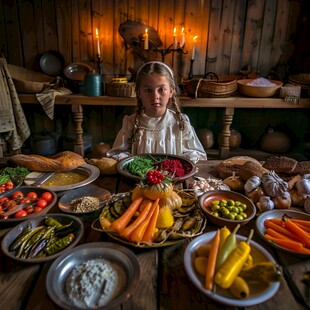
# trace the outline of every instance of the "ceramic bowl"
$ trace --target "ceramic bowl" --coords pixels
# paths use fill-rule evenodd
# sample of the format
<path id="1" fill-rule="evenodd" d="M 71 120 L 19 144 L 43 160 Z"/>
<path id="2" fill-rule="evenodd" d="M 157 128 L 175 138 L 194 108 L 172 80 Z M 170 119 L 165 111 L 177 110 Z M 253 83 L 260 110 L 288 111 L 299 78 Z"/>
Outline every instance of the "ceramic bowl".
<path id="1" fill-rule="evenodd" d="M 16 261 L 27 264 L 32 263 L 43 263 L 55 259 L 65 251 L 72 248 L 77 245 L 84 233 L 84 227 L 82 221 L 76 217 L 71 215 L 61 214 L 50 214 L 46 215 L 43 215 L 33 219 L 30 219 L 21 223 L 9 231 L 3 239 L 1 245 L 3 253 L 7 256 Z M 33 258 L 25 258 L 17 257 L 15 252 L 10 248 L 15 239 L 28 229 L 30 226 L 32 230 L 33 229 L 40 226 L 44 225 L 44 220 L 47 218 L 52 218 L 56 220 L 62 224 L 62 225 L 66 225 L 71 223 L 70 230 L 74 233 L 75 237 L 72 243 L 71 243 L 64 249 L 52 255 L 47 256 L 43 257 Z"/>
<path id="2" fill-rule="evenodd" d="M 277 85 L 275 86 L 260 86 L 262 87 L 247 85 L 254 79 L 244 79 L 240 80 L 237 80 L 238 88 L 240 93 L 243 95 L 251 97 L 270 97 L 275 96 L 280 89 L 283 84 L 282 82 L 274 80 L 269 81 Z"/>
<path id="3" fill-rule="evenodd" d="M 0 221 L 1 225 L 6 224 L 16 224 L 26 220 L 36 218 L 45 214 L 49 211 L 50 211 L 57 201 L 57 196 L 55 192 L 50 190 L 33 186 L 20 186 L 11 190 L 0 195 L 0 199 L 5 197 L 9 199 L 11 199 L 15 192 L 22 192 L 26 197 L 29 192 L 36 192 L 39 198 L 44 192 L 50 192 L 52 195 L 52 199 L 45 208 L 38 212 L 35 212 L 31 213 L 24 217 L 19 218 L 15 218 L 13 214 L 8 218 L 1 218 L 0 216 Z M 34 201 L 33 207 L 35 206 L 35 202 Z M 8 210 L 3 210 L 6 211 Z"/>
<path id="4" fill-rule="evenodd" d="M 256 213 L 256 208 L 252 201 L 245 196 L 237 192 L 226 190 L 212 190 L 214 191 L 209 191 L 203 194 L 199 198 L 199 204 L 202 211 L 208 219 L 211 222 L 217 226 L 222 227 L 234 228 L 237 224 L 244 225 L 248 223 L 252 219 L 253 219 Z M 212 214 L 211 205 L 212 200 L 221 200 L 223 199 L 228 200 L 239 201 L 247 206 L 245 212 L 247 216 L 245 219 L 239 220 L 232 220 L 218 216 Z"/>
<path id="5" fill-rule="evenodd" d="M 55 260 L 48 271 L 46 279 L 46 286 L 48 294 L 55 303 L 63 309 L 71 310 L 82 309 L 74 304 L 69 297 L 69 295 L 66 290 L 66 282 L 73 269 L 77 266 L 89 260 L 98 260 L 102 259 L 111 264 L 121 275 L 119 290 L 118 294 L 106 304 L 104 306 L 96 307 L 96 309 L 112 309 L 121 308 L 121 304 L 130 298 L 136 288 L 140 274 L 140 269 L 138 261 L 136 257 L 132 251 L 116 243 L 102 242 L 95 242 L 78 246 L 62 255 Z M 93 308 L 88 308 L 84 306 L 83 309 L 95 309 Z"/>

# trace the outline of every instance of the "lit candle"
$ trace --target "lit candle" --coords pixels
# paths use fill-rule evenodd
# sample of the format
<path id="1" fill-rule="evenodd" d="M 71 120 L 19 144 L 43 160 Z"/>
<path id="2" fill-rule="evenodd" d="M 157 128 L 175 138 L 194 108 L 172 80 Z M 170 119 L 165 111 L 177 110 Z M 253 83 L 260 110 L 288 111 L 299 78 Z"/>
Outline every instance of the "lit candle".
<path id="1" fill-rule="evenodd" d="M 184 27 L 182 28 L 181 43 L 181 48 L 183 48 L 185 44 L 185 38 Z"/>
<path id="2" fill-rule="evenodd" d="M 96 29 L 96 33 L 97 47 L 97 53 L 99 58 L 100 56 L 101 53 L 100 52 L 100 47 L 99 32 L 97 27 Z"/>
<path id="3" fill-rule="evenodd" d="M 177 38 L 176 31 L 176 27 L 174 27 L 174 31 L 173 35 L 174 39 L 174 49 L 177 49 Z"/>
<path id="4" fill-rule="evenodd" d="M 195 36 L 193 39 L 193 46 L 192 55 L 191 59 L 194 60 L 195 58 L 195 51 L 197 39 L 199 37 Z"/>
<path id="5" fill-rule="evenodd" d="M 145 32 L 143 36 L 144 40 L 144 49 L 147 50 L 149 49 L 149 45 L 148 42 L 149 44 L 148 39 L 148 27 L 147 29 L 146 27 Z"/>

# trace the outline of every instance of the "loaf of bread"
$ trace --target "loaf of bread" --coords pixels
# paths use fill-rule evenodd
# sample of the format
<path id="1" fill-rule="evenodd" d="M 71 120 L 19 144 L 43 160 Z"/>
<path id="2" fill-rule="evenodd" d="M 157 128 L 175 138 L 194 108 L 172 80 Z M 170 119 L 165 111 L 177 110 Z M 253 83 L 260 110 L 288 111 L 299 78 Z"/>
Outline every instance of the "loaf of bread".
<path id="1" fill-rule="evenodd" d="M 239 171 L 239 175 L 241 179 L 245 182 L 253 176 L 257 176 L 260 177 L 265 173 L 269 171 L 269 170 L 265 168 L 258 162 L 251 161 L 247 161 L 247 162 L 240 166 Z"/>
<path id="2" fill-rule="evenodd" d="M 69 151 L 64 151 L 49 157 L 34 154 L 28 155 L 22 154 L 18 154 L 13 156 L 9 159 L 8 163 L 13 165 L 27 168 L 31 171 L 46 172 L 63 171 L 67 171 L 75 169 L 80 166 L 86 164 L 82 156 L 76 153 Z"/>

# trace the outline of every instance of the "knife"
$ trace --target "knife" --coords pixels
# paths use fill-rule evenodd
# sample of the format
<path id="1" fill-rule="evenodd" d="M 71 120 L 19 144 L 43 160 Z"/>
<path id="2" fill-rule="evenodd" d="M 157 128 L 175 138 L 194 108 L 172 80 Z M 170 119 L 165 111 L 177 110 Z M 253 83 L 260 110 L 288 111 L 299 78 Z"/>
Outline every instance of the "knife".
<path id="1" fill-rule="evenodd" d="M 16 206 L 15 208 L 5 212 L 1 214 L 0 213 L 0 217 L 4 217 L 9 216 L 13 214 L 14 214 L 20 210 L 32 205 L 33 205 L 39 200 L 37 199 L 35 200 L 34 200 L 30 202 L 21 204 Z"/>

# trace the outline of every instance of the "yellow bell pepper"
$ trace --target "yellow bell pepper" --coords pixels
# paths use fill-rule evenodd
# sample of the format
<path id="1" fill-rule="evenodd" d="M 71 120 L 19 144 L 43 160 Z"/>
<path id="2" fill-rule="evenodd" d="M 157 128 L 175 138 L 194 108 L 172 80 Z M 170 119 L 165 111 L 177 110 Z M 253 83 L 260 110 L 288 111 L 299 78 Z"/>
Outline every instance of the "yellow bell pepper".
<path id="1" fill-rule="evenodd" d="M 247 241 L 241 241 L 237 246 L 230 254 L 224 262 L 219 268 L 215 275 L 215 279 L 214 280 L 216 284 L 225 289 L 229 288 L 232 284 L 240 272 L 250 253 L 251 249 L 249 243 L 253 235 L 254 231 L 252 228 Z"/>

